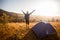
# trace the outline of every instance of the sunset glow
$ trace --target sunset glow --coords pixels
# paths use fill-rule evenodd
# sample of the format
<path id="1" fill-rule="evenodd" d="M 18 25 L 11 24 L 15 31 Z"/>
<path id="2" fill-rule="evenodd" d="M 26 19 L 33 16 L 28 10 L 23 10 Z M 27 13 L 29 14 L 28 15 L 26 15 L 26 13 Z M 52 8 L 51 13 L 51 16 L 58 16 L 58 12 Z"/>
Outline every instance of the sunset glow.
<path id="1" fill-rule="evenodd" d="M 33 15 L 37 15 L 46 16 L 57 16 L 58 14 L 58 9 L 59 11 L 58 6 L 58 4 L 56 2 L 52 1 L 44 2 L 46 1 L 37 3 L 37 6 L 35 6 L 36 10 L 35 14 L 34 12 Z M 40 4 L 40 5 L 39 6 L 39 4 Z"/>

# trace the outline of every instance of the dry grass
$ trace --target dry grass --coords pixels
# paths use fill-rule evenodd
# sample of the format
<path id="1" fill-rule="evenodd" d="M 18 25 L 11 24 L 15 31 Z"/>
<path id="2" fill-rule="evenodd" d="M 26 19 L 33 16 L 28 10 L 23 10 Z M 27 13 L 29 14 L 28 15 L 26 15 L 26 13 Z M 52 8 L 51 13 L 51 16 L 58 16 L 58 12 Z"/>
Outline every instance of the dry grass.
<path id="1" fill-rule="evenodd" d="M 24 23 L 8 23 L 7 26 L 8 24 L 7 28 L 4 28 L 2 24 L 0 24 L 0 40 L 14 40 L 15 37 L 17 40 L 37 40 L 34 34 L 32 34 L 34 33 L 29 30 L 26 30 L 26 24 Z M 57 32 L 58 37 L 60 38 L 60 22 L 51 22 L 50 21 L 51 25 L 53 25 Z M 30 23 L 29 27 L 30 29 L 37 23 Z M 28 35 L 27 36 L 27 34 L 28 34 Z M 30 38 L 27 38 L 28 37 Z"/>
<path id="2" fill-rule="evenodd" d="M 53 25 L 56 31 L 59 38 L 59 40 L 60 40 L 60 22 L 50 22 L 52 26 Z"/>
<path id="3" fill-rule="evenodd" d="M 22 39 L 24 36 L 28 31 L 26 29 L 26 24 L 24 23 L 7 23 L 7 27 L 0 23 L 0 40 L 9 40 L 11 36 L 12 38 L 15 34 L 19 39 Z M 29 27 L 30 25 L 30 29 L 35 23 L 30 23 Z"/>

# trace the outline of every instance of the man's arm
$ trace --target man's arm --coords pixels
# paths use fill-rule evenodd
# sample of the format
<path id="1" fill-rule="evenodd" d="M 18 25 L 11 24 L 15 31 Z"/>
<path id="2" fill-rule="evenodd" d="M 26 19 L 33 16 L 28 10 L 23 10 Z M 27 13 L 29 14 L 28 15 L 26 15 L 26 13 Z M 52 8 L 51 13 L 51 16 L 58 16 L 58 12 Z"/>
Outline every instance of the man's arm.
<path id="1" fill-rule="evenodd" d="M 33 10 L 29 15 L 33 13 L 35 10 Z"/>
<path id="2" fill-rule="evenodd" d="M 25 14 L 25 13 L 22 9 L 23 14 Z"/>

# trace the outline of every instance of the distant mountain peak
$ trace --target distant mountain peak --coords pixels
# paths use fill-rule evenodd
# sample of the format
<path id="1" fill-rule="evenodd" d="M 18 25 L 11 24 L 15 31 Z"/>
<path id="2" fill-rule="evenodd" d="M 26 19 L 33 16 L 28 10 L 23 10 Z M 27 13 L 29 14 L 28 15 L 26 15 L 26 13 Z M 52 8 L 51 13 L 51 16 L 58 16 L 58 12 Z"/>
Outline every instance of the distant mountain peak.
<path id="1" fill-rule="evenodd" d="M 5 10 L 1 9 L 0 8 L 0 13 L 2 11 L 7 12 Z"/>

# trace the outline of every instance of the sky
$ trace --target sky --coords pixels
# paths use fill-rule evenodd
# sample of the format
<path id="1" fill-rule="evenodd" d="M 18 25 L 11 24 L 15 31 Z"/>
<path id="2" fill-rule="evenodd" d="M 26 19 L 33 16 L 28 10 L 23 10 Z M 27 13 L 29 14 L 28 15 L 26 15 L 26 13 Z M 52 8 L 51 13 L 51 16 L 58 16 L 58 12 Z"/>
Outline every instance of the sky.
<path id="1" fill-rule="evenodd" d="M 0 9 L 1 9 L 11 12 L 22 13 L 21 9 L 22 10 L 26 13 L 26 11 L 29 11 L 29 13 L 34 10 L 35 10 L 35 12 L 31 14 L 34 15 L 47 16 L 60 16 L 60 1 L 58 0 L 0 0 Z"/>

